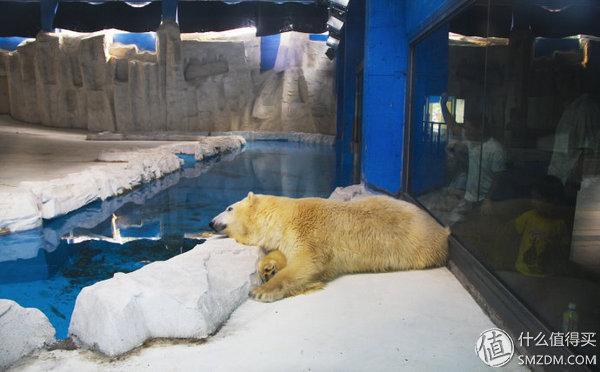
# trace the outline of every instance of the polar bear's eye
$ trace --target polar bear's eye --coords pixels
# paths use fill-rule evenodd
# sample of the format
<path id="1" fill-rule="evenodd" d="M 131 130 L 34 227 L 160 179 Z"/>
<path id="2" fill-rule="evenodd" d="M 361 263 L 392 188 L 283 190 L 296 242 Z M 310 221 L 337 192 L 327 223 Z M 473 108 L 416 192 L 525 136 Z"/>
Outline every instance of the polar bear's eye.
<path id="1" fill-rule="evenodd" d="M 229 207 L 228 206 L 227 211 L 232 211 L 233 209 L 233 207 Z"/>

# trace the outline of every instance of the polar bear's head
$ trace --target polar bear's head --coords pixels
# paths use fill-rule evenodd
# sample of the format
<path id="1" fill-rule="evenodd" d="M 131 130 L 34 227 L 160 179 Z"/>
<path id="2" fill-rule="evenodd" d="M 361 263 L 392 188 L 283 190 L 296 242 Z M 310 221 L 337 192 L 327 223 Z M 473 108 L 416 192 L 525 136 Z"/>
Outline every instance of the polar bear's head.
<path id="1" fill-rule="evenodd" d="M 249 240 L 252 232 L 252 223 L 256 205 L 258 196 L 250 192 L 247 197 L 229 206 L 221 213 L 214 218 L 208 225 L 217 232 L 224 234 L 242 244 L 252 244 Z"/>

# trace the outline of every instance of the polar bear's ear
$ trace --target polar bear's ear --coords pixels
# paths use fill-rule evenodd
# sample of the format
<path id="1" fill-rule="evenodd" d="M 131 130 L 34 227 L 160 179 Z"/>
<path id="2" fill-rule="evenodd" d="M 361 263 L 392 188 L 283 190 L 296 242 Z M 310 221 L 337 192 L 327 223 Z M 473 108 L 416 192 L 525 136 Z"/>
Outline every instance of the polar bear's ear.
<path id="1" fill-rule="evenodd" d="M 247 196 L 249 202 L 252 203 L 253 203 L 255 195 L 253 192 L 249 192 Z"/>

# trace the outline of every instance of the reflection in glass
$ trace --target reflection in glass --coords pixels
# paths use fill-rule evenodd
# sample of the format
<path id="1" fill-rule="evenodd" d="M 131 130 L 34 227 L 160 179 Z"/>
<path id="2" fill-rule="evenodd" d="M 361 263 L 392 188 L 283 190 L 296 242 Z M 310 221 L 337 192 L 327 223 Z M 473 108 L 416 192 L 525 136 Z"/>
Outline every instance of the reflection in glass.
<path id="1" fill-rule="evenodd" d="M 591 5 L 574 5 L 550 11 L 533 3 L 517 6 L 507 3 L 478 1 L 414 46 L 409 183 L 409 192 L 439 220 L 450 227 L 454 235 L 502 281 L 552 330 L 600 332 L 600 28 L 592 20 L 600 17 L 600 7 Z M 597 350 L 575 349 L 576 353 L 597 353 Z"/>

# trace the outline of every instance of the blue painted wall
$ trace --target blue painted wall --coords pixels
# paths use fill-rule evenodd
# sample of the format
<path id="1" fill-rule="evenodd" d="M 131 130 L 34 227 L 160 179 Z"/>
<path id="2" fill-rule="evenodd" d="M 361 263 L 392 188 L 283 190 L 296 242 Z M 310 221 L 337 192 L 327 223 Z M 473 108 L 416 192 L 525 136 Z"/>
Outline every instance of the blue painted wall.
<path id="1" fill-rule="evenodd" d="M 118 42 L 123 44 L 136 45 L 140 51 L 145 51 L 156 52 L 156 34 L 153 32 L 148 32 L 146 33 L 115 33 L 113 36 L 113 42 Z"/>
<path id="2" fill-rule="evenodd" d="M 275 34 L 261 37 L 260 42 L 261 60 L 260 65 L 261 71 L 265 71 L 273 69 L 276 63 L 278 52 L 280 46 L 281 38 L 281 34 Z"/>
<path id="3" fill-rule="evenodd" d="M 365 32 L 365 68 L 364 73 L 362 175 L 363 181 L 372 186 L 394 193 L 400 191 L 402 182 L 401 175 L 402 169 L 404 131 L 403 127 L 408 61 L 408 44 L 406 36 L 404 2 L 396 0 L 367 0 L 365 12 L 366 19 Z"/>
<path id="4" fill-rule="evenodd" d="M 424 111 L 428 97 L 431 102 L 439 103 L 439 97 L 447 90 L 448 74 L 448 56 L 449 52 L 448 37 L 448 27 L 442 27 L 431 34 L 416 46 L 414 53 L 414 62 L 415 60 L 412 100 L 411 146 L 410 193 L 416 195 L 444 186 L 446 182 L 445 178 L 446 166 L 446 130 L 445 126 L 430 125 Z"/>
<path id="5" fill-rule="evenodd" d="M 0 49 L 5 50 L 12 51 L 16 50 L 17 46 L 24 41 L 28 39 L 27 38 L 21 37 L 0 37 Z"/>
<path id="6" fill-rule="evenodd" d="M 407 81 L 409 69 L 410 40 L 434 20 L 463 0 L 365 0 L 365 38 L 364 42 L 365 60 L 365 68 L 363 110 L 363 122 L 362 175 L 363 181 L 373 187 L 392 193 L 402 192 L 404 160 L 405 102 L 407 95 Z"/>
<path id="7" fill-rule="evenodd" d="M 439 18 L 441 13 L 461 2 L 461 0 L 406 0 L 406 24 L 407 34 L 411 38 L 418 33 L 429 23 L 434 20 Z"/>
<path id="8" fill-rule="evenodd" d="M 342 42 L 337 54 L 337 73 L 338 95 L 336 158 L 339 185 L 344 186 L 352 183 L 354 157 L 351 150 L 351 146 L 356 109 L 355 104 L 357 76 L 360 64 L 363 60 L 364 52 L 363 48 L 364 42 L 364 1 L 351 1 L 343 33 Z"/>
<path id="9" fill-rule="evenodd" d="M 343 118 L 346 110 L 345 103 L 346 92 L 349 88 L 349 84 L 345 81 L 344 74 L 344 69 L 346 62 L 344 57 L 346 46 L 343 39 L 336 50 L 336 68 L 335 83 L 337 104 L 336 111 L 336 141 L 335 145 L 336 155 L 336 186 L 346 186 L 350 184 L 351 176 L 348 175 L 351 170 L 352 166 L 349 162 L 351 156 L 349 147 L 346 145 L 348 136 L 351 135 L 351 128 L 345 128 Z"/>
<path id="10" fill-rule="evenodd" d="M 310 34 L 309 36 L 309 40 L 314 41 L 319 41 L 326 42 L 328 38 L 328 34 Z"/>

